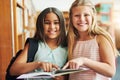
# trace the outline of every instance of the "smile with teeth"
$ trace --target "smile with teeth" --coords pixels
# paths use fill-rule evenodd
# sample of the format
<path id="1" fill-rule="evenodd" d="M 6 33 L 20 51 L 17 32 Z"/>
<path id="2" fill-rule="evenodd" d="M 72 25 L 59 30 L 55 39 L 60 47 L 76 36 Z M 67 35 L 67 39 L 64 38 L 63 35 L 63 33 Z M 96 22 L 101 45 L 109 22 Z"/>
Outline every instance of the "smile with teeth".
<path id="1" fill-rule="evenodd" d="M 57 31 L 47 31 L 51 34 L 56 34 Z"/>
<path id="2" fill-rule="evenodd" d="M 76 25 L 82 26 L 85 24 L 78 24 Z"/>
<path id="3" fill-rule="evenodd" d="M 79 23 L 76 25 L 82 26 L 86 25 L 86 23 Z"/>

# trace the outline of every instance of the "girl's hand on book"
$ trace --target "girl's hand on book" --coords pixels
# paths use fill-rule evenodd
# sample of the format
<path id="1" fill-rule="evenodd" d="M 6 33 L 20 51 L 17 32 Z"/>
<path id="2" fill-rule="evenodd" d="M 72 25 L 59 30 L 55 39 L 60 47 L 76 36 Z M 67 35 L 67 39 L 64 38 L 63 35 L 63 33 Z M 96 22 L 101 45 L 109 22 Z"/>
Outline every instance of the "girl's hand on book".
<path id="1" fill-rule="evenodd" d="M 58 69 L 60 68 L 56 65 L 48 62 L 40 62 L 39 65 L 38 69 L 39 68 L 40 68 L 44 70 L 46 72 L 50 72 L 54 69 L 52 68 Z"/>
<path id="2" fill-rule="evenodd" d="M 71 69 L 79 69 L 79 67 L 83 65 L 84 61 L 83 63 L 83 58 L 82 57 L 80 58 L 76 58 L 69 61 L 68 61 L 62 69 L 65 69 L 69 67 Z"/>

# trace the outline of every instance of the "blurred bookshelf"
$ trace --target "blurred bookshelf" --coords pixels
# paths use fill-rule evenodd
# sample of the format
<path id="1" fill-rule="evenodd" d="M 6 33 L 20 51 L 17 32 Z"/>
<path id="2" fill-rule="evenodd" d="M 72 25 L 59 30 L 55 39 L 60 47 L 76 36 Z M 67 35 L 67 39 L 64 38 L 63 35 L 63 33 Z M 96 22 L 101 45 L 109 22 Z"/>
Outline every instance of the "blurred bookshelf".
<path id="1" fill-rule="evenodd" d="M 24 24 L 25 26 L 24 19 L 24 0 L 14 0 L 13 4 L 14 2 L 14 8 L 13 9 L 14 13 L 13 11 L 14 17 L 13 15 L 14 19 L 14 41 L 15 41 L 14 45 L 15 44 L 14 46 L 15 50 L 14 48 L 15 52 L 14 50 L 15 54 L 18 50 L 23 48 L 25 46 L 21 43 L 24 43 L 25 39 L 24 41 Z"/>
<path id="2" fill-rule="evenodd" d="M 36 15 L 34 8 L 32 4 L 31 0 L 13 0 L 13 19 L 14 23 L 13 21 L 14 25 L 14 46 L 13 44 L 14 48 L 14 52 L 16 53 L 19 49 L 23 49 L 24 47 L 25 42 L 26 38 L 31 37 L 34 35 L 35 27 L 35 18 L 34 20 L 35 16 L 33 15 Z"/>
<path id="3" fill-rule="evenodd" d="M 111 2 L 102 2 L 104 3 L 99 3 L 95 5 L 96 11 L 97 9 L 97 17 L 98 25 L 104 29 L 109 32 L 115 42 L 115 33 L 114 29 L 113 16 L 113 12 L 114 14 L 113 9 L 113 3 Z"/>
<path id="4" fill-rule="evenodd" d="M 67 11 L 63 11 L 63 15 L 65 19 L 66 29 L 67 30 L 68 30 L 69 22 L 69 12 Z"/>
<path id="5" fill-rule="evenodd" d="M 112 18 L 112 12 L 113 4 L 111 3 L 99 3 L 95 5 L 97 12 L 98 19 L 97 17 L 98 21 L 101 21 L 103 23 L 109 24 L 107 23 L 111 22 Z"/>

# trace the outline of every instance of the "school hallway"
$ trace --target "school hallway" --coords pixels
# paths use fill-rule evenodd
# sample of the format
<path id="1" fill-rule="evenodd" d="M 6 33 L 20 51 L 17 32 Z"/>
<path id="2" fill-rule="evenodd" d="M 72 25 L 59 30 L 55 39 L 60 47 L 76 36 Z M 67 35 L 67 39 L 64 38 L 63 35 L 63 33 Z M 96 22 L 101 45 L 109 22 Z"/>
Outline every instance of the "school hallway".
<path id="1" fill-rule="evenodd" d="M 0 0 L 0 80 L 5 80 L 5 78 L 6 70 L 10 61 L 13 56 L 15 56 L 17 51 L 24 48 L 24 44 L 27 38 L 29 37 L 33 37 L 36 29 L 36 20 L 39 13 L 44 9 L 51 6 L 55 7 L 61 10 L 62 11 L 65 18 L 66 24 L 66 28 L 68 31 L 69 19 L 69 10 L 71 3 L 75 0 L 43 0 L 45 1 L 39 0 Z M 101 21 L 100 24 L 104 28 L 108 30 L 109 28 L 110 34 L 115 28 L 115 37 L 117 48 L 118 49 L 120 49 L 120 1 L 118 0 L 92 0 L 96 7 L 97 11 L 97 12 L 98 21 Z M 120 57 L 119 55 L 117 62 L 117 66 L 116 75 L 111 79 L 114 80 L 120 80 Z M 111 28 L 112 26 L 112 30 Z"/>

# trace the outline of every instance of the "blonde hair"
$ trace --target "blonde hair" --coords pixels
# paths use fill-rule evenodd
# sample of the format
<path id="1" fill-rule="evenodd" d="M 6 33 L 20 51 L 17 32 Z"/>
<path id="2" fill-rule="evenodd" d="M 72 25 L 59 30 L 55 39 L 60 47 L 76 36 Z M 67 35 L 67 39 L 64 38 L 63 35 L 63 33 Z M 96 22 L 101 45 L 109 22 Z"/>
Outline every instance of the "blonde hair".
<path id="1" fill-rule="evenodd" d="M 91 20 L 93 20 L 92 24 L 93 25 L 89 27 L 88 31 L 88 35 L 91 35 L 89 36 L 94 35 L 94 36 L 97 35 L 103 35 L 110 43 L 114 51 L 114 52 L 116 56 L 116 50 L 114 42 L 108 32 L 103 29 L 97 25 L 96 15 L 96 11 L 95 7 L 90 0 L 75 0 L 72 4 L 70 10 L 69 16 L 70 16 L 69 28 L 68 33 L 68 44 L 69 42 L 68 47 L 68 51 L 69 55 L 68 56 L 70 60 L 72 57 L 73 48 L 75 43 L 75 40 L 80 37 L 77 30 L 75 29 L 72 23 L 72 10 L 74 7 L 81 6 L 89 6 L 92 10 L 92 14 L 93 12 L 92 17 L 93 19 Z"/>

